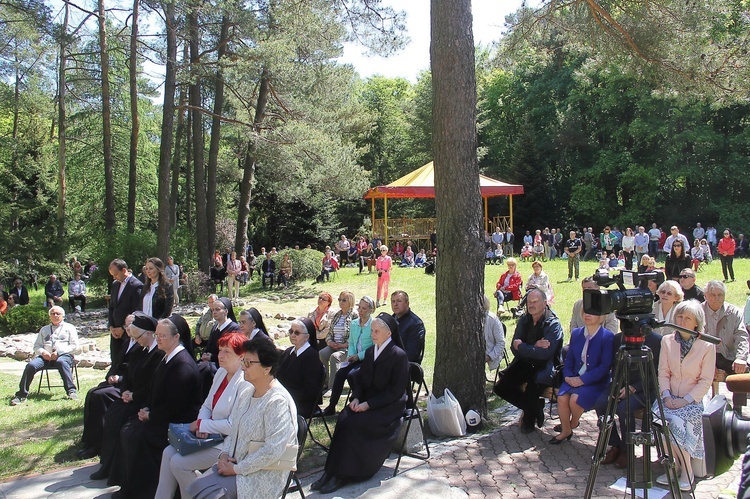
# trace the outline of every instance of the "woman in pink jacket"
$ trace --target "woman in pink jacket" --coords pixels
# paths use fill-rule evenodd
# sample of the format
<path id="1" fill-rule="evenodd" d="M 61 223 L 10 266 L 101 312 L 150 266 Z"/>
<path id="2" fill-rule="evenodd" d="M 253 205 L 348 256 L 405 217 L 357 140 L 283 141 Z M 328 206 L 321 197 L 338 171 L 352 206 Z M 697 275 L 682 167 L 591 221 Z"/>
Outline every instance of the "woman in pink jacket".
<path id="1" fill-rule="evenodd" d="M 382 298 L 382 304 L 384 305 L 388 303 L 388 297 L 390 277 L 390 273 L 392 266 L 392 260 L 390 256 L 388 256 L 388 247 L 383 244 L 380 248 L 381 255 L 377 258 L 376 265 L 376 269 L 378 274 L 376 302 L 376 308 L 381 306 L 381 296 Z"/>
<path id="2" fill-rule="evenodd" d="M 722 265 L 722 270 L 724 278 L 724 282 L 734 282 L 733 260 L 735 251 L 736 244 L 734 239 L 731 234 L 731 232 L 728 228 L 724 230 L 723 237 L 718 244 L 717 249 Z M 728 272 L 731 279 L 728 281 Z"/>
<path id="3" fill-rule="evenodd" d="M 682 491 L 690 491 L 693 478 L 691 458 L 704 459 L 704 453 L 702 417 L 703 407 L 702 400 L 712 384 L 715 367 L 716 351 L 715 346 L 686 333 L 676 331 L 663 336 L 660 350 L 658 379 L 660 396 L 663 402 L 665 419 L 669 421 L 672 455 L 677 457 L 677 465 L 680 470 L 679 485 Z M 701 333 L 705 326 L 705 315 L 700 303 L 694 299 L 679 303 L 675 308 L 674 321 L 678 326 Z M 657 478 L 657 482 L 663 485 L 668 485 L 667 474 Z M 656 400 L 652 410 L 658 416 L 658 406 Z"/>

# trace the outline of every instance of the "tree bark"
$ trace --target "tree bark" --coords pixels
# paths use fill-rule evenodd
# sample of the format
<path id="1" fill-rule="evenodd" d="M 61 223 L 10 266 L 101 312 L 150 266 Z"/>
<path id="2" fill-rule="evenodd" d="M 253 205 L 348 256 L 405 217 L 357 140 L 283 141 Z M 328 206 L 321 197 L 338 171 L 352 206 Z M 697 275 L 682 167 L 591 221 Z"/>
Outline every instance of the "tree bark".
<path id="1" fill-rule="evenodd" d="M 170 181 L 171 161 L 173 142 L 174 112 L 174 101 L 176 85 L 177 30 L 175 14 L 175 6 L 173 2 L 164 2 L 163 7 L 166 27 L 167 41 L 167 58 L 165 78 L 163 113 L 161 135 L 158 183 L 158 211 L 157 234 L 157 253 L 165 261 L 169 254 L 170 216 Z"/>
<path id="2" fill-rule="evenodd" d="M 184 110 L 187 98 L 184 86 L 181 86 L 179 93 L 179 108 L 177 118 L 177 125 L 175 135 L 175 142 L 174 153 L 172 163 L 172 179 L 170 199 L 170 225 L 173 229 L 177 226 L 178 212 L 178 205 L 180 174 L 182 143 L 183 136 L 185 133 L 185 112 Z"/>
<path id="3" fill-rule="evenodd" d="M 185 213 L 186 225 L 189 232 L 192 233 L 193 229 L 192 204 L 193 196 L 192 181 L 193 177 L 192 156 L 193 147 L 192 142 L 192 133 L 191 135 L 192 124 L 191 113 L 187 111 L 186 116 L 185 138 L 186 140 L 186 156 L 185 179 L 185 191 L 183 197 L 185 201 Z"/>
<path id="4" fill-rule="evenodd" d="M 201 106 L 202 106 L 200 70 L 196 67 L 199 63 L 200 53 L 200 34 L 198 20 L 200 5 L 194 2 L 188 14 L 190 58 L 192 74 L 189 92 L 189 101 L 191 109 L 193 151 L 194 185 L 196 214 L 206 214 L 206 197 L 204 151 L 204 143 Z M 205 273 L 209 273 L 210 255 L 207 220 L 205 216 L 196 216 L 196 237 L 200 269 Z"/>
<path id="5" fill-rule="evenodd" d="M 131 127 L 129 159 L 129 173 L 128 196 L 127 221 L 127 231 L 132 234 L 135 230 L 136 195 L 137 179 L 137 159 L 140 125 L 138 111 L 137 64 L 137 46 L 138 28 L 139 0 L 133 0 L 132 27 L 130 41 L 129 68 L 130 110 L 131 118 Z"/>
<path id="6" fill-rule="evenodd" d="M 247 244 L 247 238 L 248 224 L 252 187 L 256 165 L 255 144 L 255 140 L 253 137 L 248 143 L 244 160 L 243 173 L 243 177 L 240 189 L 240 199 L 238 209 L 238 216 L 235 240 L 235 251 L 243 251 Z M 264 119 L 265 115 L 265 109 L 267 104 L 269 91 L 269 76 L 265 69 L 261 76 L 259 92 L 253 124 L 253 130 L 254 134 L 258 134 L 260 130 L 260 125 Z"/>
<path id="7" fill-rule="evenodd" d="M 485 378 L 484 369 L 485 345 L 482 327 L 482 300 L 484 283 L 482 210 L 476 150 L 476 92 L 474 48 L 470 0 L 431 0 L 431 61 L 433 92 L 433 153 L 435 169 L 437 232 L 440 249 L 436 272 L 436 302 L 440 304 L 436 312 L 436 353 L 433 392 L 440 393 L 447 387 L 456 395 L 464 412 L 474 409 L 486 414 Z"/>
<path id="8" fill-rule="evenodd" d="M 106 14 L 104 0 L 98 0 L 98 17 L 101 69 L 102 103 L 103 141 L 105 188 L 105 230 L 109 233 L 114 233 L 116 228 L 113 161 L 112 154 L 111 109 L 109 71 L 109 59 L 107 46 L 106 25 Z"/>
<path id="9" fill-rule="evenodd" d="M 229 30 L 229 16 L 225 13 L 222 18 L 221 31 L 217 56 L 217 69 L 215 79 L 215 88 L 214 103 L 207 171 L 207 203 L 206 212 L 209 250 L 215 249 L 216 219 L 217 193 L 217 171 L 221 131 L 221 118 L 224 102 L 224 87 L 223 72 L 221 67 L 222 59 L 226 53 L 227 41 Z"/>
<path id="10" fill-rule="evenodd" d="M 69 4 L 65 1 L 63 22 L 61 26 L 58 81 L 58 195 L 57 218 L 57 243 L 61 258 L 61 262 L 65 258 L 66 218 L 66 111 L 65 105 L 66 97 L 66 81 L 65 76 L 67 56 L 67 32 L 69 17 Z"/>

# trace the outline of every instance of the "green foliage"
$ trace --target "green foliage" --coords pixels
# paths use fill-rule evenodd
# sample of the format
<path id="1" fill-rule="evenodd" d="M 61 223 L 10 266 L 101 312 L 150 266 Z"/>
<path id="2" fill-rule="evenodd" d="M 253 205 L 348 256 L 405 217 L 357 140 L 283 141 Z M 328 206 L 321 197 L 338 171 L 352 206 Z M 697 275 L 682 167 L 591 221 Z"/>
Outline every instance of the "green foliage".
<path id="1" fill-rule="evenodd" d="M 299 250 L 291 249 L 281 251 L 272 258 L 276 263 L 276 268 L 278 270 L 285 254 L 289 254 L 292 265 L 293 274 L 292 279 L 299 281 L 314 278 L 321 274 L 322 262 L 324 255 L 319 251 L 312 249 L 306 248 Z"/>
<path id="2" fill-rule="evenodd" d="M 0 336 L 33 332 L 37 332 L 40 328 L 49 323 L 49 316 L 46 307 L 29 304 L 24 306 L 16 306 L 12 308 L 4 315 L 0 316 Z"/>
<path id="3" fill-rule="evenodd" d="M 206 274 L 198 270 L 186 273 L 186 283 L 181 286 L 181 302 L 197 302 L 205 299 L 208 295 L 210 293 L 211 287 L 210 277 Z"/>
<path id="4" fill-rule="evenodd" d="M 91 279 L 96 283 L 101 284 L 107 282 L 110 278 L 107 269 L 111 261 L 117 258 L 124 260 L 137 276 L 140 272 L 140 268 L 148 257 L 153 257 L 156 253 L 156 236 L 154 232 L 138 230 L 133 234 L 120 232 L 108 238 L 103 237 L 92 244 L 100 270 Z"/>

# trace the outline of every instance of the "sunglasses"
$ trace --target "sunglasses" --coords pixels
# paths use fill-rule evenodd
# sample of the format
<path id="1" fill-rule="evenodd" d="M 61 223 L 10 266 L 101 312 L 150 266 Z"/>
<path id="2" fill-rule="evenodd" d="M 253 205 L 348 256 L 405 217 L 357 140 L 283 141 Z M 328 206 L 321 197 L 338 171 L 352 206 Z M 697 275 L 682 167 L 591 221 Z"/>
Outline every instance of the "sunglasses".
<path id="1" fill-rule="evenodd" d="M 679 275 L 679 277 L 684 279 L 689 278 L 693 278 L 696 276 L 690 275 Z"/>
<path id="2" fill-rule="evenodd" d="M 289 335 L 292 336 L 299 336 L 308 334 L 307 332 L 303 332 L 289 329 Z"/>
<path id="3" fill-rule="evenodd" d="M 666 291 L 662 290 L 664 291 L 659 291 L 658 294 L 668 296 L 673 296 L 674 294 L 674 292 L 670 291 Z"/>

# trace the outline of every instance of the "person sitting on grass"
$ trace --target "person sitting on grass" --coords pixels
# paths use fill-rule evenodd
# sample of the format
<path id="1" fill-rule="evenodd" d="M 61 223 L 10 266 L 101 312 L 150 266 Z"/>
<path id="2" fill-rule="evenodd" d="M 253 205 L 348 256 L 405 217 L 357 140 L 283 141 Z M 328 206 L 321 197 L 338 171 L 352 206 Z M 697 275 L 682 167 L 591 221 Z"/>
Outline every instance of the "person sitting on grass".
<path id="1" fill-rule="evenodd" d="M 48 312 L 51 324 L 44 326 L 40 329 L 34 344 L 34 350 L 36 357 L 30 360 L 26 366 L 19 384 L 19 389 L 11 401 L 11 405 L 16 406 L 26 401 L 32 380 L 36 373 L 44 368 L 56 368 L 61 375 L 66 392 L 69 398 L 73 399 L 77 398 L 76 386 L 73 381 L 72 372 L 75 361 L 73 355 L 78 346 L 78 334 L 75 326 L 64 321 L 65 315 L 64 309 L 59 306 L 52 306 Z"/>
<path id="2" fill-rule="evenodd" d="M 427 256 L 426 258 L 425 250 L 421 248 L 415 258 L 415 267 L 419 268 L 423 268 L 426 264 Z"/>

